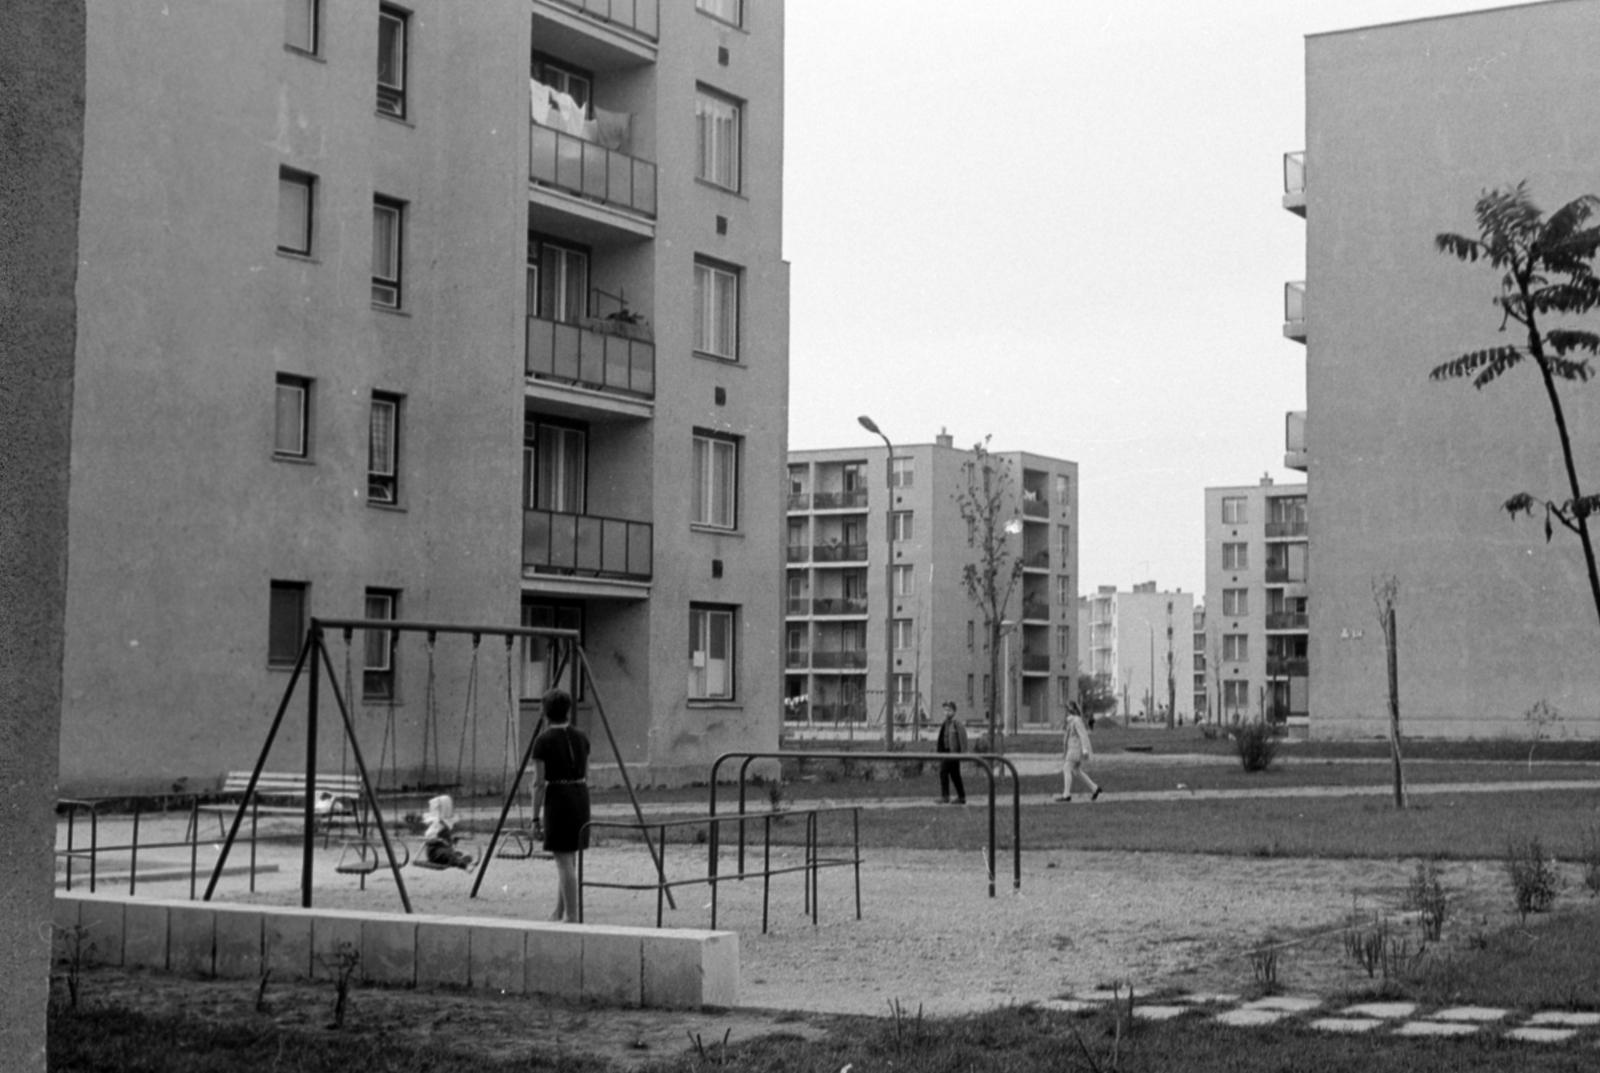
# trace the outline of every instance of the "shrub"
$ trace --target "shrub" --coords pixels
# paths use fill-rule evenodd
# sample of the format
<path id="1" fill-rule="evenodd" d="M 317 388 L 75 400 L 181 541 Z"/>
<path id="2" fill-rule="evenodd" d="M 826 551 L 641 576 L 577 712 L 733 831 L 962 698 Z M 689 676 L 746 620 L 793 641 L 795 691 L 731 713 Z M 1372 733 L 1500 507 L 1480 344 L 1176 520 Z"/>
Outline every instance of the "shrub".
<path id="1" fill-rule="evenodd" d="M 1582 836 L 1578 857 L 1582 865 L 1584 886 L 1592 896 L 1600 896 L 1600 827 L 1591 826 Z"/>
<path id="2" fill-rule="evenodd" d="M 1409 884 L 1406 899 L 1406 908 L 1417 911 L 1424 939 L 1430 941 L 1438 941 L 1441 937 L 1443 924 L 1450 910 L 1448 895 L 1440 881 L 1435 863 L 1431 861 L 1417 862 L 1416 871 Z"/>
<path id="3" fill-rule="evenodd" d="M 1560 877 L 1554 866 L 1554 861 L 1546 857 L 1539 838 L 1533 837 L 1523 841 L 1513 839 L 1508 842 L 1505 865 L 1508 879 L 1511 885 L 1515 907 L 1525 924 L 1527 914 L 1547 911 L 1554 904 L 1560 885 Z"/>
<path id="4" fill-rule="evenodd" d="M 1259 772 L 1268 770 L 1276 758 L 1280 743 L 1273 727 L 1263 720 L 1257 720 L 1242 723 L 1234 734 L 1236 751 L 1245 772 Z"/>

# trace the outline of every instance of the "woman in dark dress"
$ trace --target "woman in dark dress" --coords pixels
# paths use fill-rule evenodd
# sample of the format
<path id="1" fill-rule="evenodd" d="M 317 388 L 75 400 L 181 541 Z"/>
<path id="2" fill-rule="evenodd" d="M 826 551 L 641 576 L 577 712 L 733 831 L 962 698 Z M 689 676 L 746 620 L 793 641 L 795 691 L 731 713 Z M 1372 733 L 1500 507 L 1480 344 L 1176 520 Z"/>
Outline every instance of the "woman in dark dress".
<path id="1" fill-rule="evenodd" d="M 577 854 L 587 847 L 588 836 L 585 826 L 590 818 L 590 802 L 586 778 L 590 744 L 588 738 L 572 725 L 572 699 L 567 692 L 557 689 L 547 692 L 542 699 L 542 711 L 547 727 L 535 740 L 531 756 L 536 763 L 534 785 L 534 814 L 537 821 L 542 816 L 543 848 L 554 855 L 558 873 L 558 900 L 552 921 L 578 922 L 578 884 L 576 868 Z"/>

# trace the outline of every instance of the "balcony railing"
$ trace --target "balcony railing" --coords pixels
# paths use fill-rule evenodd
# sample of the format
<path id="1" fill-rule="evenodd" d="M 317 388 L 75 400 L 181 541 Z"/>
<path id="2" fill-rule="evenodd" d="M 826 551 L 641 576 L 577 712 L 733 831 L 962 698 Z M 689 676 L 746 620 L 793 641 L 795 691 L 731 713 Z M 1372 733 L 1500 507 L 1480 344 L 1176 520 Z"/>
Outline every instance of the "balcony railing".
<path id="1" fill-rule="evenodd" d="M 1284 322 L 1283 335 L 1293 340 L 1304 342 L 1306 337 L 1305 317 L 1306 307 L 1306 285 L 1304 281 L 1286 282 L 1284 288 Z"/>
<path id="2" fill-rule="evenodd" d="M 809 561 L 810 555 L 810 545 L 789 545 L 786 549 L 786 557 L 788 562 L 804 562 Z"/>
<path id="3" fill-rule="evenodd" d="M 1286 413 L 1285 424 L 1285 468 L 1295 469 L 1303 472 L 1307 471 L 1306 436 L 1306 411 L 1292 411 Z"/>
<path id="4" fill-rule="evenodd" d="M 560 7 L 574 9 L 597 19 L 623 27 L 653 40 L 659 37 L 659 0 L 546 0 Z"/>
<path id="5" fill-rule="evenodd" d="M 1274 677 L 1307 677 L 1309 661 L 1308 657 L 1268 657 L 1267 664 L 1267 675 Z"/>
<path id="6" fill-rule="evenodd" d="M 1025 600 L 1022 607 L 1022 618 L 1028 620 L 1048 620 L 1050 616 L 1050 610 L 1048 602 L 1035 600 Z"/>
<path id="7" fill-rule="evenodd" d="M 816 615 L 863 615 L 867 613 L 867 602 L 865 598 L 835 597 L 823 597 L 812 600 L 812 613 Z"/>
<path id="8" fill-rule="evenodd" d="M 1265 536 L 1269 538 L 1306 536 L 1308 531 L 1308 522 L 1303 520 L 1295 521 L 1268 521 L 1265 525 Z"/>
<path id="9" fill-rule="evenodd" d="M 786 650 L 785 667 L 791 669 L 809 667 L 810 657 L 809 650 L 803 649 Z"/>
<path id="10" fill-rule="evenodd" d="M 526 342 L 526 375 L 540 379 L 558 381 L 597 390 L 653 399 L 655 392 L 655 350 L 652 342 L 593 330 L 577 325 L 528 316 Z"/>
<path id="11" fill-rule="evenodd" d="M 811 706 L 811 723 L 835 723 L 844 722 L 855 723 L 864 722 L 866 718 L 865 704 L 859 702 L 843 702 L 839 703 L 820 703 Z"/>
<path id="12" fill-rule="evenodd" d="M 799 597 L 788 597 L 786 604 L 786 613 L 791 616 L 809 614 L 811 601 L 809 596 L 801 596 Z"/>
<path id="13" fill-rule="evenodd" d="M 853 544 L 824 544 L 814 545 L 812 549 L 814 562 L 866 561 L 867 557 L 867 547 L 865 543 Z"/>
<path id="14" fill-rule="evenodd" d="M 529 175 L 535 181 L 652 218 L 656 215 L 656 168 L 654 164 L 536 123 L 530 123 Z"/>
<path id="15" fill-rule="evenodd" d="M 869 493 L 864 489 L 829 492 L 816 492 L 813 498 L 814 509 L 821 510 L 863 508 L 867 506 Z"/>
<path id="16" fill-rule="evenodd" d="M 1046 672 L 1050 671 L 1051 657 L 1047 654 L 1025 653 L 1022 656 L 1022 668 L 1024 672 Z"/>
<path id="17" fill-rule="evenodd" d="M 1306 188 L 1306 166 L 1305 151 L 1285 152 L 1283 159 L 1284 191 L 1286 195 L 1304 195 Z"/>
<path id="18" fill-rule="evenodd" d="M 804 511 L 808 509 L 810 505 L 810 493 L 790 493 L 787 497 L 787 511 L 791 512 Z"/>
<path id="19" fill-rule="evenodd" d="M 1308 613 L 1276 612 L 1268 612 L 1266 616 L 1265 628 L 1269 630 L 1303 630 L 1308 628 Z"/>
<path id="20" fill-rule="evenodd" d="M 1042 497 L 1029 499 L 1025 497 L 1021 504 L 1023 515 L 1027 517 L 1042 518 L 1049 518 L 1049 502 Z"/>
<path id="21" fill-rule="evenodd" d="M 1043 569 L 1048 569 L 1050 565 L 1050 554 L 1048 549 L 1042 549 L 1032 553 L 1025 554 L 1022 561 L 1026 568 Z"/>
<path id="22" fill-rule="evenodd" d="M 1265 568 L 1265 580 L 1270 583 L 1286 583 L 1290 581 L 1288 565 L 1275 565 L 1269 563 Z"/>
<path id="23" fill-rule="evenodd" d="M 861 669 L 867 666 L 867 655 L 864 651 L 854 650 L 852 651 L 814 652 L 812 656 L 812 666 L 816 669 Z"/>
<path id="24" fill-rule="evenodd" d="M 579 514 L 561 513 L 528 508 L 524 512 L 523 565 L 537 572 L 650 581 L 653 571 L 652 556 L 653 526 L 649 523 Z"/>

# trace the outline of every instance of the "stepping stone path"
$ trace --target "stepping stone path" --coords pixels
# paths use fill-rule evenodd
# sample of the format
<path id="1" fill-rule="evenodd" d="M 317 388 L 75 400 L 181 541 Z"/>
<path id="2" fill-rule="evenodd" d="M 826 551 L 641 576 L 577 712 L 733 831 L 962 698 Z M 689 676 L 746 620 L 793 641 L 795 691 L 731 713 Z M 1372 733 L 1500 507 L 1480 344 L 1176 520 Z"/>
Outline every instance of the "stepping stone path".
<path id="1" fill-rule="evenodd" d="M 1399 1001 L 1361 1003 L 1323 1012 L 1324 1000 L 1306 996 L 1272 996 L 1241 1002 L 1239 995 L 1193 993 L 1164 997 L 1158 1002 L 1144 1002 L 1135 994 L 1133 1017 L 1148 1021 L 1166 1021 L 1188 1014 L 1213 1017 L 1218 1023 L 1241 1027 L 1268 1025 L 1321 1011 L 1327 1015 L 1306 1020 L 1308 1027 L 1332 1033 L 1373 1033 L 1385 1028 L 1398 1037 L 1459 1037 L 1497 1029 L 1504 1038 L 1531 1043 L 1564 1044 L 1585 1034 L 1600 1041 L 1600 1013 L 1553 1010 L 1537 1011 L 1525 1017 L 1513 1018 L 1510 1010 L 1489 1007 L 1461 1006 L 1420 1012 L 1417 1003 Z M 1115 1003 L 1127 1006 L 1128 992 L 1101 989 L 1042 1003 L 1042 1008 L 1071 1013 L 1088 1013 Z"/>

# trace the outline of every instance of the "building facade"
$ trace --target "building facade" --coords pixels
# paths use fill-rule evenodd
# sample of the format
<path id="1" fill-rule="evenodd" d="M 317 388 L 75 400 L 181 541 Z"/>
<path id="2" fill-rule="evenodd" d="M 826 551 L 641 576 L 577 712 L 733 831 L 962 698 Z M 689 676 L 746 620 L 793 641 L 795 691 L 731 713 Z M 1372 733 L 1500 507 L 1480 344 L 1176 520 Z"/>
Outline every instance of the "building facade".
<path id="1" fill-rule="evenodd" d="M 1314 514 L 1316 613 L 1309 630 L 1311 728 L 1316 737 L 1384 734 L 1386 697 L 1383 643 L 1372 596 L 1374 583 L 1397 580 L 1400 707 L 1406 733 L 1453 736 L 1526 735 L 1525 711 L 1543 698 L 1563 713 L 1561 733 L 1600 733 L 1600 662 L 1594 658 L 1597 624 L 1577 541 L 1559 527 L 1548 544 L 1538 521 L 1509 519 L 1501 504 L 1519 490 L 1559 500 L 1569 495 L 1549 408 L 1533 367 L 1517 368 L 1479 392 L 1463 381 L 1429 382 L 1429 370 L 1460 355 L 1502 344 L 1498 272 L 1436 253 L 1433 237 L 1444 231 L 1477 235 L 1474 204 L 1484 191 L 1524 181 L 1547 213 L 1600 186 L 1600 71 L 1585 60 L 1600 43 L 1600 2 L 1559 0 L 1312 36 L 1306 40 L 1306 141 L 1291 165 L 1285 205 L 1305 217 L 1306 279 L 1287 331 L 1304 342 L 1307 405 L 1301 450 Z M 1594 481 L 1593 459 L 1600 458 L 1600 401 L 1591 384 L 1561 388 L 1581 477 Z M 1569 326 L 1594 329 L 1591 316 Z"/>
<path id="2" fill-rule="evenodd" d="M 1079 598 L 1081 634 L 1086 640 L 1081 669 L 1096 678 L 1098 687 L 1117 701 L 1113 714 L 1122 718 L 1165 722 L 1169 709 L 1176 723 L 1190 722 L 1196 712 L 1192 690 L 1196 654 L 1193 647 L 1194 595 L 1180 591 L 1158 591 L 1154 581 L 1134 584 L 1132 591 L 1118 591 L 1115 586 L 1100 586 L 1094 594 Z"/>
<path id="3" fill-rule="evenodd" d="M 1265 475 L 1257 485 L 1205 488 L 1206 578 L 1205 611 L 1205 666 L 1209 675 L 1209 709 L 1227 723 L 1259 718 L 1285 725 L 1294 733 L 1307 734 L 1310 712 L 1309 678 L 1313 664 L 1309 657 L 1309 532 L 1306 484 L 1278 485 Z"/>
<path id="4" fill-rule="evenodd" d="M 256 759 L 309 615 L 578 629 L 622 757 L 645 778 L 700 777 L 716 752 L 776 745 L 782 686 L 767 665 L 779 648 L 780 479 L 786 438 L 788 270 L 782 259 L 783 4 L 719 0 L 621 0 L 605 6 L 545 0 L 348 4 L 325 0 L 241 4 L 103 0 L 91 2 L 62 764 L 64 793 L 199 787 Z M 368 757 L 386 750 L 401 782 L 427 761 L 494 783 L 533 723 L 533 700 L 555 680 L 543 645 L 377 636 L 330 639 Z M 303 765 L 300 723 L 291 717 L 274 755 Z M 343 764 L 337 734 L 322 734 L 320 764 Z M 593 724 L 596 691 L 582 686 L 579 725 Z"/>
<path id="5" fill-rule="evenodd" d="M 886 447 L 792 451 L 789 455 L 786 543 L 785 695 L 786 729 L 881 733 L 886 709 L 898 725 L 925 724 L 946 700 L 955 700 L 964 719 L 986 720 L 991 664 L 983 615 L 967 594 L 962 571 L 979 556 L 958 502 L 973 455 L 942 434 L 931 444 L 895 446 L 892 464 Z M 1001 632 L 997 718 L 1008 731 L 1060 725 L 1066 701 L 1074 696 L 1077 547 L 1077 464 L 1023 452 L 994 453 L 1010 469 L 1011 491 L 1002 513 L 1013 520 L 1004 538 L 1008 554 L 1023 564 Z"/>

